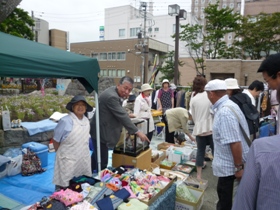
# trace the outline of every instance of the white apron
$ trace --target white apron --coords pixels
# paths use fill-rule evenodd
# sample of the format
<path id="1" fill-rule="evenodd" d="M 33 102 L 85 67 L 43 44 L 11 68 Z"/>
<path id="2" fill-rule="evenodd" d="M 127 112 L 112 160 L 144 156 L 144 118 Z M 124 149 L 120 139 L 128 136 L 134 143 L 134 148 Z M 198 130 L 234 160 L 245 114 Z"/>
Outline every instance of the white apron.
<path id="1" fill-rule="evenodd" d="M 61 143 L 56 153 L 56 158 L 55 163 L 53 183 L 60 186 L 65 187 L 69 186 L 69 182 L 73 177 L 77 177 L 83 175 L 92 176 L 91 169 L 91 160 L 89 146 L 89 133 L 90 127 L 89 120 L 84 116 L 82 120 L 79 120 L 74 113 L 69 113 L 73 121 L 73 127 L 67 138 L 63 141 Z"/>

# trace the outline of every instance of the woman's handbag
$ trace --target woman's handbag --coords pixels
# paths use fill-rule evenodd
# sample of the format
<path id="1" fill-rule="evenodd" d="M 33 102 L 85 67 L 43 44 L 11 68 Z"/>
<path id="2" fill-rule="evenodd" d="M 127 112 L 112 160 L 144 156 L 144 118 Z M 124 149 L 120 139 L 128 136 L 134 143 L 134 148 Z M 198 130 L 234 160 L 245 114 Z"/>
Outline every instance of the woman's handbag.
<path id="1" fill-rule="evenodd" d="M 45 171 L 46 170 L 41 167 L 41 161 L 37 155 L 28 148 L 27 149 L 27 153 L 23 155 L 22 163 L 21 167 L 22 175 L 25 176 L 29 176 L 37 173 L 41 173 Z"/>

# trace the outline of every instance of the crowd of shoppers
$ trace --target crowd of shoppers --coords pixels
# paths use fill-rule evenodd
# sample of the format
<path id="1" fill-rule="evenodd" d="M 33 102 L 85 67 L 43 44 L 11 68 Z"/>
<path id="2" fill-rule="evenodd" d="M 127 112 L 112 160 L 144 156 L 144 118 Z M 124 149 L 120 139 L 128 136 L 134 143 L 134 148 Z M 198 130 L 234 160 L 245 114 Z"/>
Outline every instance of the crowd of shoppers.
<path id="1" fill-rule="evenodd" d="M 208 82 L 202 75 L 194 77 L 192 90 L 190 95 L 189 104 L 184 107 L 176 107 L 183 98 L 182 93 L 165 78 L 160 89 L 155 95 L 152 87 L 148 84 L 142 84 L 139 96 L 132 95 L 133 80 L 126 76 L 119 81 L 118 85 L 107 89 L 99 95 L 100 133 L 100 144 L 97 146 L 96 116 L 89 122 L 86 113 L 91 111 L 92 107 L 88 104 L 83 96 L 75 96 L 66 106 L 70 113 L 60 120 L 54 132 L 54 147 L 57 153 L 56 158 L 53 182 L 58 189 L 67 187 L 71 178 L 81 175 L 91 176 L 93 171 L 98 169 L 97 148 L 101 149 L 101 169 L 106 169 L 108 162 L 108 148 L 115 148 L 123 127 L 131 134 L 135 134 L 143 141 L 151 142 L 154 130 L 154 123 L 151 111 L 154 102 L 157 102 L 156 109 L 161 110 L 166 127 L 165 141 L 174 143 L 174 131 L 183 130 L 192 141 L 196 141 L 198 149 L 196 159 L 197 179 L 202 179 L 202 171 L 206 146 L 209 145 L 212 150 L 214 158 L 212 164 L 214 176 L 218 177 L 217 188 L 218 199 L 216 209 L 220 210 L 241 209 L 280 209 L 280 201 L 278 197 L 280 190 L 280 178 L 279 174 L 280 162 L 280 151 L 279 120 L 277 122 L 277 135 L 256 139 L 252 142 L 248 142 L 250 132 L 241 102 L 235 101 L 236 97 L 242 98 L 256 107 L 258 106 L 257 100 L 265 89 L 264 83 L 257 80 L 252 82 L 247 89 L 242 91 L 236 79 L 230 78 L 225 80 L 215 79 Z M 276 91 L 274 104 L 278 105 L 280 100 L 280 52 L 266 58 L 261 64 L 258 70 L 262 75 L 268 89 Z M 132 122 L 130 116 L 149 120 L 149 126 L 146 134 L 140 131 Z M 132 102 L 129 114 L 122 105 L 122 101 L 129 97 L 128 103 Z M 88 145 L 89 133 L 91 136 L 94 150 L 91 159 Z M 188 124 L 190 115 L 194 123 L 193 133 L 189 133 Z M 77 151 L 83 151 L 80 157 L 76 158 Z M 279 119 L 280 115 L 278 108 L 277 113 Z"/>

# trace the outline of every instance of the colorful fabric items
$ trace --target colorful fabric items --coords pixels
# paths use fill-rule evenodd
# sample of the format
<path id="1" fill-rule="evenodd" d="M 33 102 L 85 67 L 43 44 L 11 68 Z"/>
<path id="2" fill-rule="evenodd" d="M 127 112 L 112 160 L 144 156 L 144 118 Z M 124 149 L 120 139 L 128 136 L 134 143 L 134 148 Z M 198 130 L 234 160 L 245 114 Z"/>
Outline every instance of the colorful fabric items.
<path id="1" fill-rule="evenodd" d="M 130 194 L 126 189 L 122 188 L 122 189 L 115 192 L 114 194 L 104 198 L 96 202 L 97 206 L 102 210 L 113 210 L 117 208 L 122 202 L 130 197 Z"/>
<path id="2" fill-rule="evenodd" d="M 63 190 L 57 191 L 59 192 L 54 192 L 50 197 L 58 200 L 65 204 L 67 206 L 68 206 L 75 203 L 79 202 L 83 200 L 83 196 L 81 194 L 70 189 L 66 189 L 65 191 Z"/>
<path id="3" fill-rule="evenodd" d="M 70 208 L 70 210 L 97 210 L 97 208 L 96 208 L 90 204 L 90 203 L 85 200 L 81 203 L 78 203 L 78 204 Z"/>
<path id="4" fill-rule="evenodd" d="M 148 210 L 149 208 L 149 206 L 142 202 L 137 199 L 130 199 L 129 202 L 125 203 L 124 201 L 120 206 L 118 206 L 117 210 Z"/>

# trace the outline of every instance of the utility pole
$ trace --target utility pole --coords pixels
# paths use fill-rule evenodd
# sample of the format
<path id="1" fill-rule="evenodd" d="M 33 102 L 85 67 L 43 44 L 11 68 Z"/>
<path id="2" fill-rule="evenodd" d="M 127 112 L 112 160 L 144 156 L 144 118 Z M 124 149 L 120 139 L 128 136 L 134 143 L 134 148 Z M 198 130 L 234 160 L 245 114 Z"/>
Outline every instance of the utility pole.
<path id="1" fill-rule="evenodd" d="M 144 22 L 143 35 L 142 39 L 143 37 L 142 48 L 142 57 L 143 55 L 142 60 L 142 84 L 144 84 L 146 80 L 146 74 L 145 70 L 148 52 L 146 52 L 147 44 L 146 33 L 146 29 L 147 13 L 147 2 L 141 2 L 141 10 L 145 11 L 144 12 Z"/>

